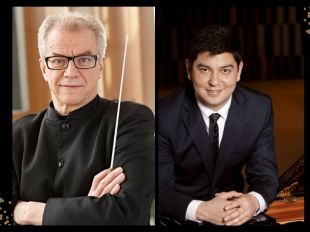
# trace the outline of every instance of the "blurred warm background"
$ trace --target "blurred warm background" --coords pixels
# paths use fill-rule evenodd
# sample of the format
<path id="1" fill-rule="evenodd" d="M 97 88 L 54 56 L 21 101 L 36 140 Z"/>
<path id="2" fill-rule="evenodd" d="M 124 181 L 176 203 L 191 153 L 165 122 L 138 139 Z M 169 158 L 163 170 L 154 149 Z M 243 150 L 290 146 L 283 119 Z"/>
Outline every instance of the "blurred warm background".
<path id="1" fill-rule="evenodd" d="M 150 107 L 155 114 L 155 26 L 154 22 L 155 12 L 155 7 L 13 7 L 13 14 L 13 103 L 13 120 L 22 115 L 40 111 L 45 108 L 51 100 L 48 86 L 42 77 L 39 65 L 39 55 L 37 45 L 37 35 L 38 29 L 45 16 L 52 13 L 71 11 L 83 11 L 94 15 L 102 21 L 105 27 L 107 35 L 107 46 L 103 78 L 100 81 L 98 91 L 100 96 L 110 99 L 118 98 L 126 34 L 128 34 L 128 46 L 125 70 L 122 96 L 122 100 L 129 100 L 141 103 Z"/>

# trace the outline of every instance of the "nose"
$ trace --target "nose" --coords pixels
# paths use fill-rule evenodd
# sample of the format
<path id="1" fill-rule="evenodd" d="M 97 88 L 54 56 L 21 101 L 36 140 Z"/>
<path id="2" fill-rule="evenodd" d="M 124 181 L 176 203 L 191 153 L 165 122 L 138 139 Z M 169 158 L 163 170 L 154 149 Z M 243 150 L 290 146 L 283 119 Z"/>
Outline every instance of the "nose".
<path id="1" fill-rule="evenodd" d="M 77 76 L 78 72 L 78 71 L 74 64 L 73 60 L 70 60 L 68 64 L 68 66 L 65 70 L 65 77 L 73 77 Z"/>
<path id="2" fill-rule="evenodd" d="M 211 86 L 217 86 L 219 83 L 219 77 L 217 73 L 216 72 L 212 72 L 210 76 L 209 83 Z"/>

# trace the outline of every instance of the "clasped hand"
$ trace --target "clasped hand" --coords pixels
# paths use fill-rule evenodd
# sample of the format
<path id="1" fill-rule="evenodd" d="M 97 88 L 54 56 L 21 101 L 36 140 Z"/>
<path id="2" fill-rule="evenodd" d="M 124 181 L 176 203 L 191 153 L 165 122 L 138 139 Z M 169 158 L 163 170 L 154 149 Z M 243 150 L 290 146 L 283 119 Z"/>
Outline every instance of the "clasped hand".
<path id="1" fill-rule="evenodd" d="M 241 225 L 243 224 L 252 218 L 259 208 L 259 204 L 257 200 L 253 195 L 247 194 L 242 193 L 234 191 L 228 192 L 223 192 L 215 194 L 215 196 L 212 200 L 203 202 L 198 206 L 196 216 L 198 220 L 207 221 L 213 224 L 220 225 Z"/>

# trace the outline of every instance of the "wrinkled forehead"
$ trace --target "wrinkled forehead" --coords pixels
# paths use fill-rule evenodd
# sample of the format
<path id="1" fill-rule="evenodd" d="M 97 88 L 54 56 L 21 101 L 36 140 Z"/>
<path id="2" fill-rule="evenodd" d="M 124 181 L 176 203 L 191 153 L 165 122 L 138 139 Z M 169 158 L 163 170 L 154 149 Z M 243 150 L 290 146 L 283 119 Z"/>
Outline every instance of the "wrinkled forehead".
<path id="1" fill-rule="evenodd" d="M 47 34 L 46 41 L 46 55 L 63 55 L 70 56 L 84 54 L 98 54 L 98 46 L 96 38 L 94 32 L 89 29 L 81 28 L 83 29 L 70 30 L 58 28 L 54 28 Z"/>

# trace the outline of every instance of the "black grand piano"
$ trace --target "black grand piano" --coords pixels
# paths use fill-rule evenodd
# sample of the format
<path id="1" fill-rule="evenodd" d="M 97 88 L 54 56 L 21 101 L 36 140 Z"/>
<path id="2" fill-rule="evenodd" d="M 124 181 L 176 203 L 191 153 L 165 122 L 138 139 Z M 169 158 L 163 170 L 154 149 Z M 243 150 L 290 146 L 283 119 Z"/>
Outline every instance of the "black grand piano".
<path id="1" fill-rule="evenodd" d="M 304 154 L 299 159 L 294 162 L 279 178 L 279 186 L 278 193 L 276 197 L 272 203 L 271 203 L 267 212 L 256 216 L 246 224 L 253 225 L 287 225 L 298 224 L 303 223 L 304 219 Z"/>
<path id="2" fill-rule="evenodd" d="M 304 155 L 302 155 L 298 160 L 289 167 L 289 169 L 282 174 L 279 179 L 279 192 L 276 199 L 283 198 L 294 197 L 304 196 Z"/>

